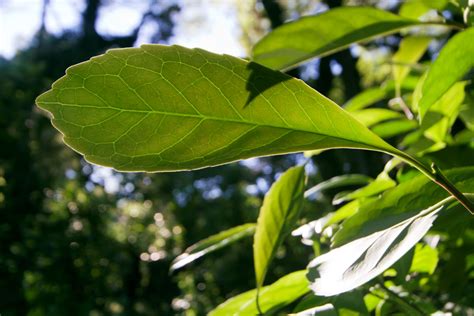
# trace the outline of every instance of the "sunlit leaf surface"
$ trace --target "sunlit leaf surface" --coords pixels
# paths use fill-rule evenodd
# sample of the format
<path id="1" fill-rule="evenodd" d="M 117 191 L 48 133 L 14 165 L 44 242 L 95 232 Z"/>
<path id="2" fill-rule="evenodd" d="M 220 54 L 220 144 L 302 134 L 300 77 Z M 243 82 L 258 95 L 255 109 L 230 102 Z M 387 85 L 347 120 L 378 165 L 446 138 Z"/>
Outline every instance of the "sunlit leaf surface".
<path id="1" fill-rule="evenodd" d="M 466 73 L 474 66 L 474 27 L 473 27 L 457 34 L 447 42 L 440 52 L 439 55 L 433 63 L 429 70 L 421 91 L 421 99 L 417 105 L 421 120 L 425 115 L 432 105 L 444 95 L 457 81 L 461 80 Z"/>
<path id="2" fill-rule="evenodd" d="M 300 81 L 262 66 L 229 56 L 175 46 L 145 45 L 140 48 L 114 49 L 89 61 L 70 67 L 66 76 L 55 82 L 52 89 L 37 99 L 37 105 L 53 114 L 53 125 L 64 134 L 64 141 L 75 150 L 85 155 L 88 161 L 124 171 L 160 171 L 185 170 L 217 165 L 251 157 L 327 148 L 343 147 L 372 149 L 390 152 L 397 151 L 371 132 L 334 103 Z"/>
<path id="3" fill-rule="evenodd" d="M 308 277 L 312 282 L 311 287 L 316 295 L 330 296 L 349 291 L 369 281 L 391 266 L 416 244 L 427 232 L 436 218 L 438 213 L 443 207 L 438 205 L 427 209 L 415 216 L 386 229 L 374 233 L 362 238 L 357 239 L 316 258 L 309 265 Z"/>
<path id="4" fill-rule="evenodd" d="M 178 256 L 173 262 L 170 268 L 171 271 L 178 269 L 194 261 L 203 256 L 227 246 L 243 238 L 253 235 L 255 231 L 255 223 L 249 223 L 226 230 L 202 240 L 186 249 L 184 253 Z"/>
<path id="5" fill-rule="evenodd" d="M 343 49 L 352 44 L 378 36 L 396 32 L 405 27 L 419 24 L 420 22 L 398 16 L 389 12 L 370 7 L 339 7 L 314 16 L 304 17 L 296 21 L 287 23 L 276 29 L 257 43 L 253 49 L 253 60 L 272 69 L 286 69 L 291 68 L 313 57 L 326 55 Z"/>
<path id="6" fill-rule="evenodd" d="M 289 304 L 310 291 L 308 282 L 306 278 L 306 270 L 291 273 L 281 278 L 274 283 L 264 287 L 260 291 L 260 295 L 259 304 L 262 312 L 267 313 L 274 312 L 283 307 Z M 257 289 L 253 289 L 229 299 L 220 305 L 208 314 L 211 316 L 246 315 L 259 315 L 255 301 Z"/>
<path id="7" fill-rule="evenodd" d="M 434 205 L 447 197 L 448 193 L 444 191 L 441 187 L 432 182 L 423 175 L 419 175 L 398 185 L 398 186 L 383 193 L 379 198 L 362 203 L 357 213 L 343 222 L 342 227 L 335 235 L 333 240 L 334 246 L 338 246 L 359 238 L 364 237 L 376 232 L 383 230 L 414 216 L 424 210 Z M 474 167 L 466 167 L 453 169 L 446 171 L 446 177 L 452 181 L 461 192 L 468 193 L 474 193 Z"/>
<path id="8" fill-rule="evenodd" d="M 266 273 L 273 258 L 278 248 L 286 236 L 292 229 L 297 219 L 304 200 L 304 193 L 305 175 L 304 166 L 299 166 L 288 169 L 272 186 L 266 195 L 258 218 L 253 247 L 254 255 L 254 262 L 257 288 L 260 288 L 263 284 Z"/>

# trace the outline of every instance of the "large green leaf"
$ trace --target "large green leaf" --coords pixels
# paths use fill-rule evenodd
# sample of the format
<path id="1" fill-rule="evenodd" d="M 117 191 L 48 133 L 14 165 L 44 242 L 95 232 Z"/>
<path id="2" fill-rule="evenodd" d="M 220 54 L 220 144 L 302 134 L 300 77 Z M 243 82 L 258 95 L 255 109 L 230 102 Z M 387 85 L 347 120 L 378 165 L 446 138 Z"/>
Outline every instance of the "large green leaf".
<path id="1" fill-rule="evenodd" d="M 316 295 L 331 296 L 349 291 L 369 281 L 390 267 L 416 244 L 427 232 L 436 218 L 439 211 L 443 208 L 443 204 L 430 207 L 414 216 L 386 229 L 375 232 L 365 237 L 359 238 L 314 259 L 309 265 L 308 277 L 312 283 L 311 287 Z M 452 196 L 447 200 L 452 201 Z"/>
<path id="2" fill-rule="evenodd" d="M 304 200 L 305 173 L 304 166 L 299 166 L 288 169 L 272 186 L 265 197 L 259 215 L 254 240 L 253 250 L 254 254 L 254 261 L 257 289 L 262 286 L 270 263 L 279 247 L 286 236 L 291 230 L 295 224 Z"/>
<path id="3" fill-rule="evenodd" d="M 374 200 L 373 199 L 361 204 L 357 213 L 343 222 L 342 227 L 335 235 L 333 241 L 333 246 L 339 246 L 355 239 L 361 238 L 390 227 L 410 218 L 446 198 L 449 195 L 443 189 L 425 177 L 421 175 L 400 184 L 396 187 L 385 192 L 378 198 Z M 452 181 L 461 192 L 470 193 L 474 193 L 474 167 L 463 167 L 449 170 L 445 173 L 446 177 Z"/>
<path id="4" fill-rule="evenodd" d="M 388 12 L 371 7 L 339 7 L 314 16 L 304 17 L 296 21 L 284 24 L 266 36 L 253 47 L 253 60 L 273 69 L 289 69 L 313 57 L 326 55 L 338 51 L 347 47 L 351 44 L 370 39 L 378 36 L 396 32 L 405 27 L 421 24 L 418 21 L 401 17 Z"/>
<path id="5" fill-rule="evenodd" d="M 439 99 L 474 66 L 474 27 L 459 33 L 449 40 L 447 44 L 441 50 L 438 57 L 433 63 L 429 70 L 421 91 L 421 99 L 417 105 L 419 112 L 421 121 L 431 106 Z"/>
<path id="6" fill-rule="evenodd" d="M 259 302 L 261 311 L 264 313 L 274 312 L 291 303 L 300 297 L 309 292 L 309 284 L 305 276 L 306 272 L 305 270 L 291 273 L 281 278 L 271 285 L 263 287 L 260 291 L 260 297 Z M 256 304 L 256 294 L 257 290 L 253 289 L 229 299 L 220 305 L 208 314 L 211 316 L 245 315 L 258 315 L 259 313 Z"/>
<path id="7" fill-rule="evenodd" d="M 198 49 L 189 49 L 177 46 L 145 45 L 140 48 L 114 49 L 89 61 L 70 67 L 66 76 L 54 83 L 52 89 L 39 97 L 36 104 L 53 114 L 53 125 L 64 134 L 64 141 L 75 150 L 85 155 L 88 161 L 124 171 L 158 171 L 185 170 L 217 165 L 251 157 L 327 148 L 345 147 L 370 149 L 396 153 L 397 150 L 382 140 L 331 101 L 309 87 L 301 81 L 251 62 L 229 56 L 218 55 Z"/>
<path id="8" fill-rule="evenodd" d="M 171 271 L 178 269 L 194 261 L 203 256 L 227 246 L 243 238 L 250 236 L 254 234 L 256 225 L 253 223 L 249 223 L 235 227 L 234 227 L 211 236 L 187 248 L 184 253 L 175 258 L 170 268 Z"/>

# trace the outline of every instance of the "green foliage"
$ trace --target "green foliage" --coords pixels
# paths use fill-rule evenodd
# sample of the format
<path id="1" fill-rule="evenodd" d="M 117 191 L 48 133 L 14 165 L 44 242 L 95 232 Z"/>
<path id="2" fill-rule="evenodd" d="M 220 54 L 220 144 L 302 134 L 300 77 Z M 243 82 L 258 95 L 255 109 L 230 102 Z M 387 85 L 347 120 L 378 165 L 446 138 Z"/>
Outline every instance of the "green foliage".
<path id="1" fill-rule="evenodd" d="M 71 147 L 84 155 L 88 161 L 124 171 L 162 171 L 194 169 L 221 164 L 251 157 L 287 153 L 311 149 L 343 147 L 373 149 L 390 152 L 398 151 L 372 133 L 331 101 L 301 82 L 279 72 L 229 56 L 221 56 L 199 50 L 192 50 L 175 46 L 146 45 L 141 48 L 117 49 L 84 63 L 68 68 L 67 75 L 55 83 L 52 90 L 40 96 L 37 101 L 38 105 L 53 114 L 53 123 L 64 135 L 64 141 Z"/>
<path id="2" fill-rule="evenodd" d="M 396 32 L 403 28 L 420 24 L 418 21 L 401 17 L 382 10 L 369 7 L 340 7 L 318 15 L 303 18 L 286 24 L 272 32 L 257 43 L 253 49 L 253 60 L 273 69 L 285 69 L 292 68 L 309 59 L 318 56 L 323 56 L 343 49 L 352 44 L 378 36 Z"/>
<path id="3" fill-rule="evenodd" d="M 419 1 L 403 4 L 398 15 L 370 7 L 342 7 L 284 24 L 258 42 L 253 49 L 253 61 L 177 46 L 145 45 L 139 48 L 114 49 L 68 69 L 67 74 L 36 100 L 38 105 L 52 114 L 53 124 L 64 136 L 64 141 L 89 161 L 123 171 L 173 171 L 205 168 L 248 158 L 308 151 L 306 163 L 316 173 L 305 175 L 305 166 L 289 167 L 301 161 L 296 158 L 259 176 L 256 187 L 268 187 L 278 173 L 282 174 L 269 189 L 260 189 L 260 196 L 248 199 L 256 209 L 261 205 L 257 223 L 238 226 L 207 238 L 190 247 L 170 265 L 175 270 L 247 236 L 254 235 L 253 248 L 256 288 L 229 299 L 212 311 L 211 315 L 251 315 L 293 311 L 299 315 L 314 314 L 340 315 L 397 314 L 423 315 L 446 310 L 447 303 L 455 304 L 456 311 L 472 311 L 472 295 L 464 297 L 454 290 L 454 284 L 463 282 L 472 287 L 474 232 L 470 227 L 473 211 L 474 171 L 471 158 L 474 145 L 472 130 L 473 86 L 469 79 L 474 65 L 474 30 L 452 22 L 421 22 L 417 19 L 433 8 L 440 10 L 448 6 L 446 1 Z M 387 50 L 387 74 L 375 77 L 375 85 L 346 101 L 345 110 L 303 82 L 273 69 L 291 69 L 314 57 L 328 56 L 351 45 L 395 33 L 407 26 L 445 25 L 438 34 L 412 27 L 409 35 L 395 36 L 375 44 Z M 296 251 L 288 234 L 299 223 L 303 226 L 293 231 L 312 252 L 303 249 L 297 257 L 284 254 Z M 351 82 L 343 72 L 351 68 L 346 63 L 331 92 L 341 98 L 341 89 L 348 89 Z M 333 148 L 361 149 L 379 152 L 374 165 L 369 155 L 355 151 L 338 155 L 325 151 Z M 436 36 L 448 40 L 432 63 L 428 60 L 437 54 L 427 48 Z M 310 261 L 307 270 L 284 274 L 301 266 L 291 260 Z M 333 57 L 340 63 L 347 55 L 355 71 L 354 58 L 341 52 Z M 238 271 L 220 271 L 216 277 L 230 275 L 242 279 Z M 287 268 L 275 267 L 279 254 L 286 259 Z M 436 270 L 457 272 L 451 281 Z M 180 281 L 181 287 L 196 288 L 192 282 Z M 331 56 L 320 60 L 320 76 L 327 59 Z M 389 162 L 382 152 L 397 157 Z M 458 30 L 452 38 L 445 30 Z M 265 287 L 264 279 L 277 280 Z M 218 213 L 207 220 L 214 221 L 222 215 Z M 243 292 L 231 287 L 228 292 Z M 117 238 L 125 240 L 123 231 Z"/>
<path id="4" fill-rule="evenodd" d="M 474 66 L 474 41 L 471 40 L 474 36 L 474 28 L 470 28 L 455 35 L 443 48 L 440 52 L 438 57 L 429 69 L 427 76 L 423 84 L 421 99 L 417 105 L 421 120 L 424 119 L 425 114 L 436 101 L 442 96 Z"/>
<path id="5" fill-rule="evenodd" d="M 249 223 L 229 229 L 207 238 L 187 248 L 182 254 L 175 258 L 170 268 L 171 271 L 181 268 L 191 263 L 205 255 L 225 247 L 245 237 L 252 236 L 255 232 L 256 225 L 253 223 Z"/>
<path id="6" fill-rule="evenodd" d="M 283 277 L 272 284 L 264 287 L 259 292 L 259 302 L 260 310 L 265 313 L 272 313 L 277 311 L 305 294 L 309 291 L 308 284 L 305 275 L 307 271 L 298 271 L 289 274 Z M 256 299 L 257 290 L 255 289 L 236 296 L 226 301 L 210 312 L 209 316 L 228 315 L 256 315 L 260 313 L 257 308 Z"/>
<path id="7" fill-rule="evenodd" d="M 254 255 L 254 262 L 257 290 L 263 285 L 266 273 L 276 252 L 286 236 L 292 229 L 298 219 L 299 215 L 304 199 L 304 195 L 305 175 L 304 166 L 300 166 L 288 169 L 272 186 L 266 195 L 258 217 L 257 226 L 255 233 L 253 249 Z"/>

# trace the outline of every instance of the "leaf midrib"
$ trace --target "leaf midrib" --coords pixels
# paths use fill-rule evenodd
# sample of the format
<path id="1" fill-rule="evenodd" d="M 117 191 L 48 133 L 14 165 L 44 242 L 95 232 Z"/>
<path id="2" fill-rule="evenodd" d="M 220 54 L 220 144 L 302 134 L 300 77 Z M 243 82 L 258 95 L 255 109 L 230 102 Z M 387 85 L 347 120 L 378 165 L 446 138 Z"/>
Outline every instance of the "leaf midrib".
<path id="1" fill-rule="evenodd" d="M 141 110 L 123 109 L 111 106 L 104 107 L 89 105 L 78 105 L 60 102 L 44 101 L 39 101 L 37 105 L 46 104 L 54 104 L 69 107 L 84 108 L 107 109 L 116 110 L 120 112 L 124 112 L 148 114 L 158 114 L 179 117 L 197 118 L 201 119 L 201 122 L 205 120 L 210 120 L 251 125 L 257 127 L 267 127 L 303 132 L 326 137 L 331 137 L 356 144 L 360 144 L 362 148 L 369 148 L 383 152 L 388 152 L 388 150 L 377 147 L 361 142 L 355 140 L 329 134 L 320 133 L 313 130 L 302 129 L 297 127 L 273 125 L 266 123 L 261 123 L 245 120 L 232 119 L 220 117 L 216 117 L 199 114 L 190 114 L 152 110 Z M 357 146 L 353 146 L 353 148 L 358 148 Z M 352 148 L 348 146 L 344 148 Z M 61 118 L 60 120 L 67 121 Z"/>

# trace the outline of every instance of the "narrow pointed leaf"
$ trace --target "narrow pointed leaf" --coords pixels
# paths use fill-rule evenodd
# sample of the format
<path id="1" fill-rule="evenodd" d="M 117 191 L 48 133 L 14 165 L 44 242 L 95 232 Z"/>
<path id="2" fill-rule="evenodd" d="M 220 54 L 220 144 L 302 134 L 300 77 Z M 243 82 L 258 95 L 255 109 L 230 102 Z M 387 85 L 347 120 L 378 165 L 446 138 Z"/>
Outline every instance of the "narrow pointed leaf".
<path id="1" fill-rule="evenodd" d="M 304 191 L 305 177 L 304 166 L 299 166 L 288 169 L 272 186 L 266 195 L 263 202 L 258 219 L 254 240 L 254 244 L 253 248 L 254 254 L 254 261 L 257 289 L 262 286 L 269 266 L 278 248 L 295 224 L 304 200 Z"/>
<path id="2" fill-rule="evenodd" d="M 336 176 L 324 181 L 319 183 L 316 185 L 305 191 L 305 197 L 309 197 L 312 195 L 324 190 L 332 189 L 346 186 L 361 185 L 370 183 L 373 179 L 368 176 L 360 174 L 348 174 L 346 175 Z"/>
<path id="3" fill-rule="evenodd" d="M 145 45 L 140 48 L 114 49 L 89 61 L 70 67 L 65 76 L 53 84 L 53 88 L 37 98 L 37 104 L 52 114 L 54 126 L 64 134 L 64 141 L 75 150 L 83 154 L 88 161 L 123 171 L 166 171 L 194 169 L 217 165 L 252 157 L 337 147 L 362 148 L 396 153 L 397 150 L 382 140 L 331 101 L 309 87 L 301 81 L 251 62 L 225 55 L 218 55 L 198 49 L 189 49 L 177 46 Z"/>
<path id="4" fill-rule="evenodd" d="M 287 23 L 278 28 L 266 36 L 255 45 L 253 51 L 253 60 L 272 69 L 289 69 L 314 57 L 326 55 L 343 49 L 354 43 L 380 36 L 396 32 L 403 28 L 420 24 L 418 21 L 401 17 L 385 11 L 370 7 L 339 7 L 314 16 L 304 17 L 296 21 Z"/>
<path id="5" fill-rule="evenodd" d="M 254 234 L 256 225 L 253 223 L 249 223 L 226 230 L 202 240 L 186 249 L 184 253 L 178 256 L 173 262 L 170 268 L 171 271 L 178 269 L 194 261 L 203 256 L 227 246 L 246 237 L 248 237 Z"/>
<path id="6" fill-rule="evenodd" d="M 311 287 L 316 295 L 331 296 L 346 292 L 366 283 L 390 267 L 416 244 L 428 231 L 443 206 L 437 205 L 396 225 L 350 242 L 325 254 L 314 259 L 309 265 L 308 277 L 312 283 Z"/>
<path id="7" fill-rule="evenodd" d="M 388 174 L 382 172 L 374 181 L 363 187 L 352 192 L 347 193 L 343 192 L 336 195 L 333 200 L 333 204 L 338 204 L 349 201 L 361 198 L 370 197 L 385 191 L 395 186 L 396 182 L 390 178 Z"/>
<path id="8" fill-rule="evenodd" d="M 260 295 L 259 304 L 262 312 L 267 313 L 274 312 L 289 304 L 309 292 L 309 284 L 305 276 L 306 272 L 305 270 L 291 273 L 281 278 L 272 284 L 264 287 L 260 291 Z M 259 315 L 255 301 L 257 289 L 253 289 L 231 298 L 224 302 L 209 313 L 210 316 L 245 315 Z"/>
<path id="9" fill-rule="evenodd" d="M 433 63 L 429 70 L 421 91 L 421 98 L 417 106 L 419 111 L 421 121 L 427 112 L 433 104 L 443 96 L 457 81 L 461 80 L 468 71 L 474 67 L 474 27 L 473 27 L 457 34 L 452 38 L 448 42 L 441 50 L 438 57 Z"/>
<path id="10" fill-rule="evenodd" d="M 416 64 L 426 51 L 432 39 L 431 37 L 421 36 L 412 36 L 410 37 L 406 37 L 401 40 L 399 50 L 394 54 L 393 59 L 394 64 L 393 69 L 393 75 L 397 92 L 399 96 L 403 81 L 409 73 L 414 64 Z"/>
<path id="11" fill-rule="evenodd" d="M 362 123 L 366 126 L 369 127 L 382 122 L 393 119 L 401 118 L 404 116 L 400 113 L 392 110 L 379 108 L 374 108 L 370 109 L 364 109 L 352 112 L 351 114 Z"/>
<path id="12" fill-rule="evenodd" d="M 358 212 L 353 216 L 342 223 L 342 227 L 335 235 L 333 239 L 333 245 L 337 247 L 354 240 L 388 228 L 416 215 L 426 209 L 438 203 L 448 197 L 448 193 L 440 187 L 432 182 L 423 175 L 419 175 L 398 185 L 398 186 L 383 193 L 379 198 L 362 203 Z M 464 167 L 449 170 L 444 173 L 461 192 L 468 193 L 474 193 L 474 167 Z"/>

